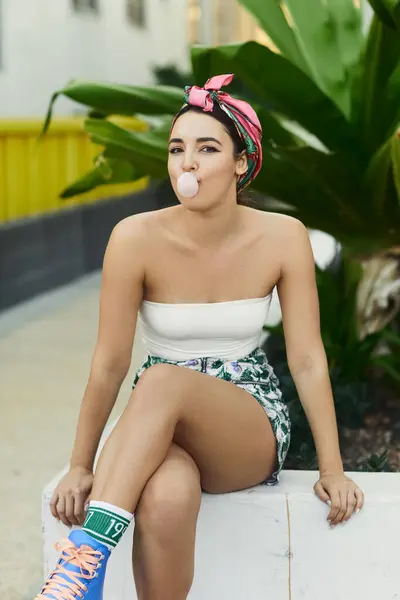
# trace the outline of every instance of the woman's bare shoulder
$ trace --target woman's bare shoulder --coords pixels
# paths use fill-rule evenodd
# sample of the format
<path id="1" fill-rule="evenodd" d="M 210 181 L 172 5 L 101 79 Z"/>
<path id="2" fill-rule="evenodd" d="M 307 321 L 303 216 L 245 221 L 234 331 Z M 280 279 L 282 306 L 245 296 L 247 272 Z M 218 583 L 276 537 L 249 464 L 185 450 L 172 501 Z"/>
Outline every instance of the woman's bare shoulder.
<path id="1" fill-rule="evenodd" d="M 309 233 L 307 228 L 302 221 L 292 216 L 278 213 L 266 213 L 267 228 L 271 233 L 270 237 L 281 265 L 281 270 L 295 269 L 299 268 L 299 265 L 305 263 L 310 265 L 314 264 L 313 253 Z"/>
<path id="2" fill-rule="evenodd" d="M 292 264 L 298 260 L 300 256 L 308 256 L 310 252 L 310 242 L 307 228 L 299 219 L 285 214 L 258 210 L 255 222 L 260 231 L 264 250 L 263 255 L 269 266 L 271 262 L 271 255 L 275 258 L 278 269 L 281 274 L 286 266 Z"/>
<path id="3" fill-rule="evenodd" d="M 263 225 L 265 228 L 266 237 L 273 240 L 275 244 L 282 245 L 283 249 L 294 240 L 308 235 L 307 229 L 303 223 L 298 219 L 292 216 L 280 213 L 263 211 Z"/>
<path id="4" fill-rule="evenodd" d="M 128 216 L 120 221 L 113 229 L 112 236 L 119 239 L 123 243 L 130 243 L 135 244 L 138 240 L 143 241 L 153 234 L 161 220 L 161 214 L 164 210 L 156 210 L 152 211 L 147 211 Z"/>
<path id="5" fill-rule="evenodd" d="M 162 225 L 165 218 L 163 213 L 164 209 L 134 214 L 121 220 L 114 228 L 110 236 L 106 251 L 105 257 L 109 263 L 111 256 L 113 264 L 119 263 L 125 270 L 140 269 L 144 271 L 148 268 L 148 262 L 150 258 L 154 253 L 154 248 L 158 247 L 163 234 Z"/>
<path id="6" fill-rule="evenodd" d="M 258 210 L 258 212 L 262 212 L 265 222 L 273 227 L 282 226 L 284 233 L 291 228 L 295 227 L 304 226 L 300 220 L 290 215 L 282 213 L 274 212 L 270 212 L 265 210 L 261 211 Z"/>

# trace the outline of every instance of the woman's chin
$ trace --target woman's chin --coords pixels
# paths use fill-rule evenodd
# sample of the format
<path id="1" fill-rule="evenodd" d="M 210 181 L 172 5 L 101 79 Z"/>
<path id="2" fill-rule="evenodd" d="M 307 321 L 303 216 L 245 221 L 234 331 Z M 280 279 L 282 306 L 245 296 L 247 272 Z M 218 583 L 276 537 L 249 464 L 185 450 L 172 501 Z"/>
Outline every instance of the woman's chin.
<path id="1" fill-rule="evenodd" d="M 180 199 L 179 200 L 182 205 L 189 210 L 195 211 L 197 212 L 203 210 L 204 210 L 205 206 L 199 200 L 197 196 L 197 195 L 193 197 L 187 197 Z"/>
<path id="2" fill-rule="evenodd" d="M 200 195 L 199 191 L 194 194 L 195 195 L 189 196 L 182 196 L 181 194 L 177 194 L 178 200 L 184 205 L 192 206 L 194 204 L 200 200 Z"/>

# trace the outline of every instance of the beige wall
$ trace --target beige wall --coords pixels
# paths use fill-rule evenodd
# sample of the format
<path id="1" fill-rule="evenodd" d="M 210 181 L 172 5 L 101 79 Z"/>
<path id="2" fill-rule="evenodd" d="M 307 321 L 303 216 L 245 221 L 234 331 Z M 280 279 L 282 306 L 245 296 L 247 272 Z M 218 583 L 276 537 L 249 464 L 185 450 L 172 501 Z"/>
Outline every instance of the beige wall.
<path id="1" fill-rule="evenodd" d="M 238 41 L 255 40 L 261 43 L 266 43 L 267 39 L 263 31 L 259 28 L 255 19 L 239 4 L 237 0 L 189 0 L 188 7 L 188 24 L 189 30 L 188 35 L 191 43 L 198 43 L 215 45 Z"/>

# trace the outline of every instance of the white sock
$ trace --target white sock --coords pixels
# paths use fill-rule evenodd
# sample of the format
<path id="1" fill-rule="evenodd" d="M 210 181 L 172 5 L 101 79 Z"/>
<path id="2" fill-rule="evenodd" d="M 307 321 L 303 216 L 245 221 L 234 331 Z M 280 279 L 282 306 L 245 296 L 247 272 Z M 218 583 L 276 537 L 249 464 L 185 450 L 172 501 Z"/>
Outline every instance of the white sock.
<path id="1" fill-rule="evenodd" d="M 133 514 L 119 507 L 109 503 L 101 501 L 90 501 L 86 518 L 82 528 L 86 533 L 105 545 L 111 550 L 117 545 L 133 518 Z"/>

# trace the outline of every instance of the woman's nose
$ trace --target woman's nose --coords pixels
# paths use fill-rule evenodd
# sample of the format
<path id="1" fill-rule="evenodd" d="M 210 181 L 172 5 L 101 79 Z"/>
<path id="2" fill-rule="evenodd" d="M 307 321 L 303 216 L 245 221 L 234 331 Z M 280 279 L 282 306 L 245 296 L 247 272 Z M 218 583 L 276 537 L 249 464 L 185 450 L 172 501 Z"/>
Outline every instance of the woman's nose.
<path id="1" fill-rule="evenodd" d="M 194 158 L 192 153 L 190 153 L 186 152 L 184 156 L 183 161 L 182 167 L 184 171 L 192 171 L 197 169 L 198 167 L 197 163 Z"/>

